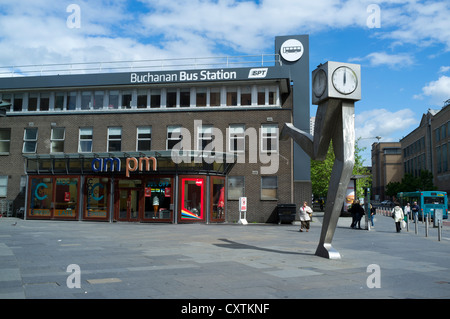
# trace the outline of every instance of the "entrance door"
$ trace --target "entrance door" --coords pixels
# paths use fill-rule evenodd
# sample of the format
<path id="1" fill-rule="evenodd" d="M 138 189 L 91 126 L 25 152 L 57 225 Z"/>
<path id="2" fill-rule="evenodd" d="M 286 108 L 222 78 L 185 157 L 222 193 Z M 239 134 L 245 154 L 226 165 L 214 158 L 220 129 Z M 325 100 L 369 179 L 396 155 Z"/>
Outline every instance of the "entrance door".
<path id="1" fill-rule="evenodd" d="M 205 182 L 204 178 L 182 178 L 181 185 L 181 221 L 199 221 L 204 220 L 204 192 Z"/>
<path id="2" fill-rule="evenodd" d="M 119 214 L 118 219 L 125 221 L 139 221 L 139 189 L 120 189 L 119 193 Z"/>

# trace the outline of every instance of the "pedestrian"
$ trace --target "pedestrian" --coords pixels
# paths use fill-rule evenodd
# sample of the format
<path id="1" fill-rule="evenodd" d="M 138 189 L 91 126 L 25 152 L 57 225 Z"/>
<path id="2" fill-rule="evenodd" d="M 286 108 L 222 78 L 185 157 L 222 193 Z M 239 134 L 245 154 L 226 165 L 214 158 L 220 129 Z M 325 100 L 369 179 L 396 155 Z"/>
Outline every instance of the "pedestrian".
<path id="1" fill-rule="evenodd" d="M 418 220 L 418 214 L 420 210 L 420 207 L 418 206 L 416 201 L 415 200 L 411 208 L 411 211 L 413 215 L 414 220 Z"/>
<path id="2" fill-rule="evenodd" d="M 300 219 L 301 223 L 301 227 L 299 231 L 303 233 L 303 229 L 306 229 L 306 233 L 307 231 L 308 233 L 310 226 L 311 215 L 313 211 L 312 210 L 307 204 L 306 200 L 303 204 L 304 205 L 300 207 L 299 214 Z"/>
<path id="3" fill-rule="evenodd" d="M 376 208 L 371 205 L 373 204 L 370 204 L 370 218 L 371 226 L 374 227 L 374 215 L 376 215 Z"/>
<path id="4" fill-rule="evenodd" d="M 401 230 L 401 224 L 404 219 L 404 214 L 402 208 L 400 207 L 398 202 L 396 202 L 394 207 L 392 210 L 392 216 L 394 219 L 395 224 L 397 233 L 399 233 Z"/>
<path id="5" fill-rule="evenodd" d="M 404 208 L 404 212 L 405 216 L 408 216 L 410 220 L 411 218 L 412 220 L 411 211 L 411 207 L 409 201 Z"/>
<path id="6" fill-rule="evenodd" d="M 356 228 L 357 224 L 358 226 L 358 228 L 361 229 L 360 224 L 361 219 L 364 214 L 364 210 L 362 206 L 360 204 L 359 200 L 354 200 L 352 205 L 349 210 L 349 211 L 352 215 L 352 221 L 351 228 Z"/>

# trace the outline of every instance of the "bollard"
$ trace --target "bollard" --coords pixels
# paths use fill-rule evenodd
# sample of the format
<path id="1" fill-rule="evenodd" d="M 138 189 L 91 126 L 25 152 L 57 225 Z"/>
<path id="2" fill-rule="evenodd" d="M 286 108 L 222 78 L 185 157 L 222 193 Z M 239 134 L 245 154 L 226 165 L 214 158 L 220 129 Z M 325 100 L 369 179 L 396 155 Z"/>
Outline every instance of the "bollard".
<path id="1" fill-rule="evenodd" d="M 418 217 L 417 214 L 414 214 L 415 228 L 415 234 L 418 234 L 418 219 L 417 221 Z"/>
<path id="2" fill-rule="evenodd" d="M 441 232 L 442 230 L 441 225 L 441 221 L 439 218 L 438 223 L 438 241 L 441 241 Z"/>
<path id="3" fill-rule="evenodd" d="M 406 215 L 406 229 L 408 233 L 409 231 L 409 217 L 407 213 Z"/>
<path id="4" fill-rule="evenodd" d="M 428 216 L 425 221 L 425 237 L 428 237 Z"/>

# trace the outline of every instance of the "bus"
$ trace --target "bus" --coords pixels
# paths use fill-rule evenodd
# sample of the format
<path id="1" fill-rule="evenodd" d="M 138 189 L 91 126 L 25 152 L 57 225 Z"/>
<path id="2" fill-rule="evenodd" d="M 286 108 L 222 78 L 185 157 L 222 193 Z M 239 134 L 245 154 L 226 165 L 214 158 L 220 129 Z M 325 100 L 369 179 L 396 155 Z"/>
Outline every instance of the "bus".
<path id="1" fill-rule="evenodd" d="M 432 220 L 434 220 L 434 214 L 440 210 L 442 211 L 442 219 L 448 219 L 448 201 L 446 192 L 438 191 L 419 191 L 415 192 L 401 192 L 397 194 L 397 198 L 400 202 L 402 206 L 400 207 L 404 208 L 408 202 L 412 206 L 415 200 L 420 208 L 418 216 L 419 220 L 421 220 L 423 215 L 426 219 L 429 213 Z"/>

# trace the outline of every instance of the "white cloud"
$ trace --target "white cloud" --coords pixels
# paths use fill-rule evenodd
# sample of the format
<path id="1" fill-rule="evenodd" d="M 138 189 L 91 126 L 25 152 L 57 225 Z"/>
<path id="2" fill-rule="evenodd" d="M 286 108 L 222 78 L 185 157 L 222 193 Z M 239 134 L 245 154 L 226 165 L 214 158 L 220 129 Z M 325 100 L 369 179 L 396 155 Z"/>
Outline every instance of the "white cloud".
<path id="1" fill-rule="evenodd" d="M 382 141 L 390 141 L 401 138 L 403 133 L 410 131 L 411 127 L 418 124 L 418 121 L 413 111 L 409 109 L 403 109 L 393 112 L 383 108 L 378 108 L 356 114 L 355 121 L 355 128 L 356 138 L 360 137 L 364 139 L 378 136 L 382 136 Z M 375 139 L 370 142 L 371 144 Z"/>
<path id="2" fill-rule="evenodd" d="M 440 73 L 448 73 L 446 72 L 450 71 L 450 66 L 441 66 L 439 72 Z"/>
<path id="3" fill-rule="evenodd" d="M 389 54 L 385 52 L 374 52 L 369 54 L 363 58 L 354 58 L 349 60 L 354 61 L 369 61 L 369 65 L 376 67 L 385 65 L 391 68 L 399 68 L 412 65 L 414 63 L 414 59 L 411 55 L 407 54 Z"/>
<path id="4" fill-rule="evenodd" d="M 450 99 L 450 77 L 443 75 L 437 80 L 430 82 L 426 86 L 422 88 L 422 93 L 414 96 L 415 99 L 423 99 L 424 96 L 429 96 L 431 103 L 432 103 L 438 106 L 443 106 L 444 101 Z"/>

